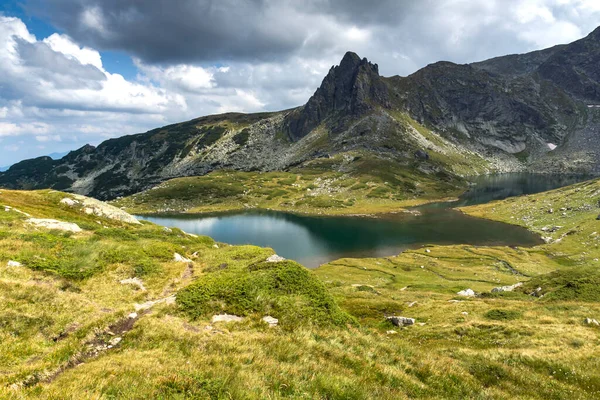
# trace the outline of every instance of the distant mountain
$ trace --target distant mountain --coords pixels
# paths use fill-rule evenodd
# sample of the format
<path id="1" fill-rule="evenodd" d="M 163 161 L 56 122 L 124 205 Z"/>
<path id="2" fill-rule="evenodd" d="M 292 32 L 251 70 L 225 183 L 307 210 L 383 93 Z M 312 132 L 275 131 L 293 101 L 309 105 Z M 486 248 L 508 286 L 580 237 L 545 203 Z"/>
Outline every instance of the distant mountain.
<path id="1" fill-rule="evenodd" d="M 108 199 L 137 192 L 174 177 L 204 174 L 217 169 L 256 170 L 282 170 L 292 167 L 309 167 L 317 161 L 337 170 L 350 171 L 358 165 L 352 162 L 361 157 L 363 169 L 365 159 L 391 162 L 398 167 L 390 173 L 401 174 L 405 171 L 438 176 L 442 179 L 473 174 L 527 170 L 537 172 L 600 172 L 600 27 L 585 38 L 570 44 L 525 54 L 500 57 L 468 65 L 440 62 L 429 65 L 407 77 L 383 77 L 379 75 L 378 66 L 349 51 L 337 66 L 332 67 L 320 86 L 306 104 L 298 108 L 271 113 L 245 114 L 233 113 L 204 117 L 155 129 L 145 133 L 108 140 L 96 147 L 86 146 L 70 153 L 60 160 L 44 157 L 18 163 L 0 175 L 0 185 L 12 188 L 32 188 L 51 187 Z"/>
<path id="2" fill-rule="evenodd" d="M 47 155 L 47 157 L 49 157 L 53 159 L 54 160 L 59 160 L 69 153 L 70 152 L 55 152 Z M 0 172 L 4 172 L 8 170 L 12 166 L 7 166 L 3 167 L 0 167 Z"/>
<path id="3" fill-rule="evenodd" d="M 69 153 L 70 152 L 55 152 L 47 155 L 49 157 L 55 160 L 59 160 L 61 159 Z"/>

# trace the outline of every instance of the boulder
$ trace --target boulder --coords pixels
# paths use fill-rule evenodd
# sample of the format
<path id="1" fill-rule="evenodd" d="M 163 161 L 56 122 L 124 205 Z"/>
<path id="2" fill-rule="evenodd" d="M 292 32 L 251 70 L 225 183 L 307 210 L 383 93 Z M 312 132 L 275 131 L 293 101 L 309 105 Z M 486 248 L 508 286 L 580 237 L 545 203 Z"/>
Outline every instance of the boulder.
<path id="1" fill-rule="evenodd" d="M 190 263 L 193 261 L 189 259 L 184 257 L 178 253 L 174 253 L 174 261 L 177 262 L 181 262 Z"/>
<path id="2" fill-rule="evenodd" d="M 63 198 L 60 202 L 60 204 L 62 204 L 66 205 L 70 207 L 74 206 L 79 203 L 79 202 L 70 198 L 66 197 L 67 198 Z"/>
<path id="3" fill-rule="evenodd" d="M 509 286 L 496 287 L 491 290 L 492 293 L 507 292 L 511 292 L 515 289 L 523 285 L 522 281 L 517 283 Z"/>
<path id="4" fill-rule="evenodd" d="M 75 194 L 73 196 L 78 202 L 82 204 L 84 212 L 89 215 L 94 215 L 132 224 L 141 224 L 135 217 L 116 207 L 95 199 Z"/>
<path id="5" fill-rule="evenodd" d="M 414 154 L 415 158 L 422 160 L 427 160 L 429 159 L 429 155 L 426 151 L 419 149 Z"/>
<path id="6" fill-rule="evenodd" d="M 212 319 L 212 323 L 221 322 L 240 322 L 244 319 L 243 318 L 238 316 L 226 314 L 222 314 L 218 315 L 213 315 Z"/>
<path id="7" fill-rule="evenodd" d="M 473 297 L 476 295 L 474 291 L 471 289 L 464 289 L 466 290 L 459 291 L 457 294 L 457 295 L 467 297 Z"/>
<path id="8" fill-rule="evenodd" d="M 390 316 L 386 317 L 386 319 L 396 326 L 401 327 L 407 326 L 414 325 L 415 321 L 415 319 L 414 318 L 410 318 L 399 316 Z"/>
<path id="9" fill-rule="evenodd" d="M 266 316 L 262 318 L 262 322 L 263 321 L 269 325 L 269 327 L 274 327 L 278 325 L 278 319 L 275 318 L 271 316 Z"/>
<path id="10" fill-rule="evenodd" d="M 58 230 L 67 231 L 75 233 L 78 233 L 83 231 L 77 224 L 73 223 L 64 222 L 52 219 L 44 219 L 30 218 L 25 222 L 34 226 L 48 229 L 53 230 Z"/>
<path id="11" fill-rule="evenodd" d="M 268 262 L 278 262 L 285 261 L 286 259 L 276 254 L 272 255 L 265 260 Z"/>

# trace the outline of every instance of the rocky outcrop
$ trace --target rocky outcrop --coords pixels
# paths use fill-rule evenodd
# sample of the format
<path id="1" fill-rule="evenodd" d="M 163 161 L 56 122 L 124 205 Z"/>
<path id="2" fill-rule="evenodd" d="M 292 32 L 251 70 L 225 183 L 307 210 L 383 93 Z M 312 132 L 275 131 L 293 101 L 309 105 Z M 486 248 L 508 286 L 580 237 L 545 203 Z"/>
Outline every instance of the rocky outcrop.
<path id="1" fill-rule="evenodd" d="M 410 326 L 415 324 L 415 319 L 413 318 L 409 318 L 401 316 L 389 316 L 385 318 L 394 325 L 400 327 Z"/>
<path id="2" fill-rule="evenodd" d="M 373 64 L 365 58 L 361 59 L 358 55 L 352 52 L 347 52 L 338 66 L 332 67 L 319 88 L 303 107 L 287 116 L 285 122 L 288 133 L 292 140 L 297 140 L 307 135 L 315 128 L 324 122 L 328 122 L 333 131 L 341 131 L 347 123 L 369 113 L 376 105 L 389 106 L 388 93 L 387 87 L 380 77 L 377 64 Z"/>
<path id="3" fill-rule="evenodd" d="M 124 211 L 118 208 L 98 200 L 80 195 L 73 195 L 74 198 L 63 198 L 59 203 L 71 207 L 78 207 L 86 214 L 124 222 L 131 224 L 141 224 L 136 218 Z"/>
<path id="4" fill-rule="evenodd" d="M 37 227 L 44 228 L 50 230 L 58 230 L 76 233 L 79 233 L 83 231 L 78 225 L 74 223 L 64 222 L 52 219 L 46 219 L 29 218 L 25 222 L 30 225 Z"/>

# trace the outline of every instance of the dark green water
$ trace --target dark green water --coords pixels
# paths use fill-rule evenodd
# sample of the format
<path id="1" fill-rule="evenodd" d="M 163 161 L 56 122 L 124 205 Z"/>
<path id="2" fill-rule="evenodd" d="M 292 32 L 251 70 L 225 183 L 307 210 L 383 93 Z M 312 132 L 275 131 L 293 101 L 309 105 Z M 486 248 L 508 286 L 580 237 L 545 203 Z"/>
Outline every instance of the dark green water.
<path id="1" fill-rule="evenodd" d="M 520 174 L 509 174 L 475 179 L 476 185 L 456 203 L 440 203 L 417 208 L 421 215 L 414 215 L 406 213 L 390 214 L 377 218 L 351 217 L 319 217 L 303 216 L 281 212 L 251 210 L 242 212 L 206 215 L 148 216 L 143 218 L 161 225 L 180 228 L 186 232 L 210 236 L 218 241 L 233 244 L 252 244 L 265 247 L 271 247 L 281 256 L 298 261 L 304 265 L 313 268 L 323 263 L 344 257 L 373 257 L 394 255 L 406 249 L 418 247 L 427 244 L 453 244 L 531 246 L 542 243 L 540 238 L 525 229 L 507 224 L 470 217 L 452 209 L 453 206 L 483 203 L 512 196 L 539 192 L 567 185 L 583 179 L 578 177 Z"/>

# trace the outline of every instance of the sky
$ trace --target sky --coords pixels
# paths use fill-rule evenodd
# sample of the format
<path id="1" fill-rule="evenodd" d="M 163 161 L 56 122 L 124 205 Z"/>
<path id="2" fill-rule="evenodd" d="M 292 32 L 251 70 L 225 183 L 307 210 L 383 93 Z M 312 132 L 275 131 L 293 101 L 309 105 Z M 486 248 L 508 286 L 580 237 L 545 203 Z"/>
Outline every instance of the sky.
<path id="1" fill-rule="evenodd" d="M 23 159 L 76 149 L 88 143 L 95 145 L 109 138 L 146 131 L 156 127 L 205 115 L 233 111 L 245 112 L 272 111 L 299 106 L 311 96 L 331 66 L 339 63 L 345 51 L 353 51 L 379 65 L 381 75 L 409 75 L 430 63 L 442 60 L 466 63 L 506 54 L 526 52 L 576 40 L 586 35 L 600 25 L 600 0 L 588 0 L 357 0 L 0 0 L 0 166 L 10 165 Z"/>

